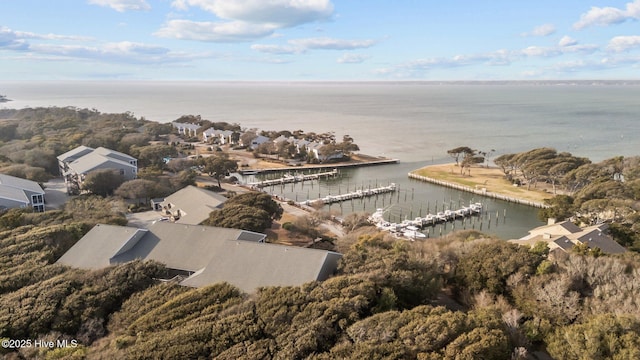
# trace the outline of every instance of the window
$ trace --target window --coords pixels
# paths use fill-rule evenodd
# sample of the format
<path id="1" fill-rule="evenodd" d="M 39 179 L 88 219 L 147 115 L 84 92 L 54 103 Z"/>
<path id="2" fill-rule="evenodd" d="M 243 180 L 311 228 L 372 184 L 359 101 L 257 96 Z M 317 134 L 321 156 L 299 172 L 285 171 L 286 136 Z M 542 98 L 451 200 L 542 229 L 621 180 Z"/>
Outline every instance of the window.
<path id="1" fill-rule="evenodd" d="M 124 175 L 125 173 L 124 169 L 120 169 L 120 175 Z"/>

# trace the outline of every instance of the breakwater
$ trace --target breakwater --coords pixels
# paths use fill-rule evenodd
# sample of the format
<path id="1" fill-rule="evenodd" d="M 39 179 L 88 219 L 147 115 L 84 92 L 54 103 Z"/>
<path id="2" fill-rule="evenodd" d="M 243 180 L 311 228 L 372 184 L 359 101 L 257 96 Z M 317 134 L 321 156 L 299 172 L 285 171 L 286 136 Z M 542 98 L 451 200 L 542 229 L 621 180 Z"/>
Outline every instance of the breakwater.
<path id="1" fill-rule="evenodd" d="M 497 193 L 487 191 L 486 188 L 478 189 L 458 184 L 419 175 L 409 172 L 408 175 L 409 178 L 426 182 L 450 188 L 475 194 L 491 198 L 524 205 L 540 208 L 547 208 L 548 205 L 538 202 L 512 197 Z"/>

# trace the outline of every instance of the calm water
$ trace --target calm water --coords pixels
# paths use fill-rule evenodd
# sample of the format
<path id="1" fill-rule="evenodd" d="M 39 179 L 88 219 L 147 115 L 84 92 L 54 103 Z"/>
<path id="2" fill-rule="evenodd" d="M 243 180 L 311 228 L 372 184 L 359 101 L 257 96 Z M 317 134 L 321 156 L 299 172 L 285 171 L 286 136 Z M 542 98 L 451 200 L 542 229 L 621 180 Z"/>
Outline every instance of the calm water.
<path id="1" fill-rule="evenodd" d="M 403 218 L 425 212 L 428 204 L 434 211 L 435 202 L 453 204 L 469 202 L 471 195 L 408 180 L 406 172 L 424 165 L 447 160 L 446 150 L 458 146 L 467 146 L 485 151 L 495 149 L 495 155 L 549 146 L 597 161 L 618 155 L 640 155 L 640 86 L 464 85 L 357 83 L 320 83 L 316 84 L 183 82 L 86 82 L 46 83 L 5 83 L 0 85 L 0 92 L 15 100 L 0 106 L 15 108 L 42 106 L 73 106 L 83 108 L 95 108 L 103 112 L 132 112 L 147 119 L 163 122 L 171 121 L 185 114 L 201 115 L 205 119 L 238 123 L 244 127 L 268 130 L 299 129 L 316 132 L 334 131 L 338 138 L 348 134 L 355 138 L 364 153 L 398 158 L 403 163 L 393 166 L 384 166 L 345 171 L 339 181 L 316 183 L 314 189 L 297 185 L 291 188 L 276 189 L 291 198 L 345 192 L 347 186 L 376 184 L 399 183 L 401 190 L 390 209 L 389 216 Z M 525 235 L 527 229 L 539 225 L 535 217 L 535 209 L 482 199 L 492 213 L 507 214 L 506 220 L 485 230 L 506 238 Z M 332 210 L 343 213 L 380 207 L 381 198 L 332 206 Z"/>

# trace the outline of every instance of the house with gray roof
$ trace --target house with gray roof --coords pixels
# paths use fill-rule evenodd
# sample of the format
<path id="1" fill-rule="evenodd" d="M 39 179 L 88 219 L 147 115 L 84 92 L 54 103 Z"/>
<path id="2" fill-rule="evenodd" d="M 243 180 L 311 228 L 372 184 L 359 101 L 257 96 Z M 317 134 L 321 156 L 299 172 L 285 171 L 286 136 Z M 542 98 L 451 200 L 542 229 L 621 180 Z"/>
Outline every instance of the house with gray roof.
<path id="1" fill-rule="evenodd" d="M 207 142 L 212 141 L 216 142 L 222 145 L 229 144 L 233 144 L 233 136 L 234 132 L 229 130 L 222 130 L 210 128 L 202 132 L 203 141 Z"/>
<path id="2" fill-rule="evenodd" d="M 227 198 L 221 195 L 211 191 L 190 185 L 168 196 L 160 205 L 164 215 L 171 216 L 176 223 L 195 225 L 199 224 L 208 218 L 210 213 L 221 208 Z"/>
<path id="3" fill-rule="evenodd" d="M 538 242 L 546 242 L 550 250 L 559 250 L 567 252 L 571 250 L 575 245 L 585 244 L 590 248 L 598 248 L 603 252 L 609 254 L 614 254 L 626 252 L 626 249 L 607 234 L 608 224 L 600 224 L 582 228 L 568 221 L 557 222 L 553 219 L 549 219 L 548 224 L 530 230 L 528 235 L 518 240 L 510 240 L 510 242 L 522 245 L 533 246 Z"/>
<path id="4" fill-rule="evenodd" d="M 67 186 L 67 190 L 70 194 L 79 192 L 87 174 L 92 171 L 102 169 L 113 169 L 118 171 L 126 181 L 137 178 L 137 159 L 129 155 L 113 150 L 101 147 L 95 149 L 85 146 L 80 146 L 63 154 L 57 156 L 60 173 L 64 178 Z"/>
<path id="5" fill-rule="evenodd" d="M 45 209 L 45 192 L 37 182 L 8 175 L 4 174 L 0 174 L 0 210 L 12 208 L 31 208 L 37 212 L 43 212 Z"/>
<path id="6" fill-rule="evenodd" d="M 167 280 L 177 275 L 180 285 L 200 287 L 222 282 L 227 282 L 246 292 L 254 292 L 258 287 L 273 286 L 298 286 L 307 282 L 324 280 L 334 272 L 341 254 L 329 251 L 294 247 L 264 243 L 266 235 L 243 230 L 158 222 L 153 224 L 147 229 L 109 225 L 97 225 L 91 230 L 60 258 L 57 263 L 85 269 L 98 269 L 139 259 L 146 260 L 154 260 L 165 264 L 168 269 Z"/>
<path id="7" fill-rule="evenodd" d="M 175 121 L 171 123 L 173 127 L 177 129 L 178 133 L 183 135 L 190 136 L 196 136 L 197 132 L 201 127 L 200 125 L 189 123 L 181 123 Z"/>

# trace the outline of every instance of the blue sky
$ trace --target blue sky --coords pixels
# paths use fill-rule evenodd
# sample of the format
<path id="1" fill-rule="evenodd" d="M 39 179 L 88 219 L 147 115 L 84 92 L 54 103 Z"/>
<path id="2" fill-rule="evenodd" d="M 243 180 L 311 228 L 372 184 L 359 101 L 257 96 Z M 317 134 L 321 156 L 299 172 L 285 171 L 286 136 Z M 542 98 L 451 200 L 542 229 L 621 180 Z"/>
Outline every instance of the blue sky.
<path id="1" fill-rule="evenodd" d="M 0 80 L 69 80 L 82 79 L 263 81 L 372 80 L 499 80 L 574 79 L 640 79 L 640 1 L 551 0 L 434 1 L 426 0 L 93 0 L 15 0 L 0 2 Z"/>

